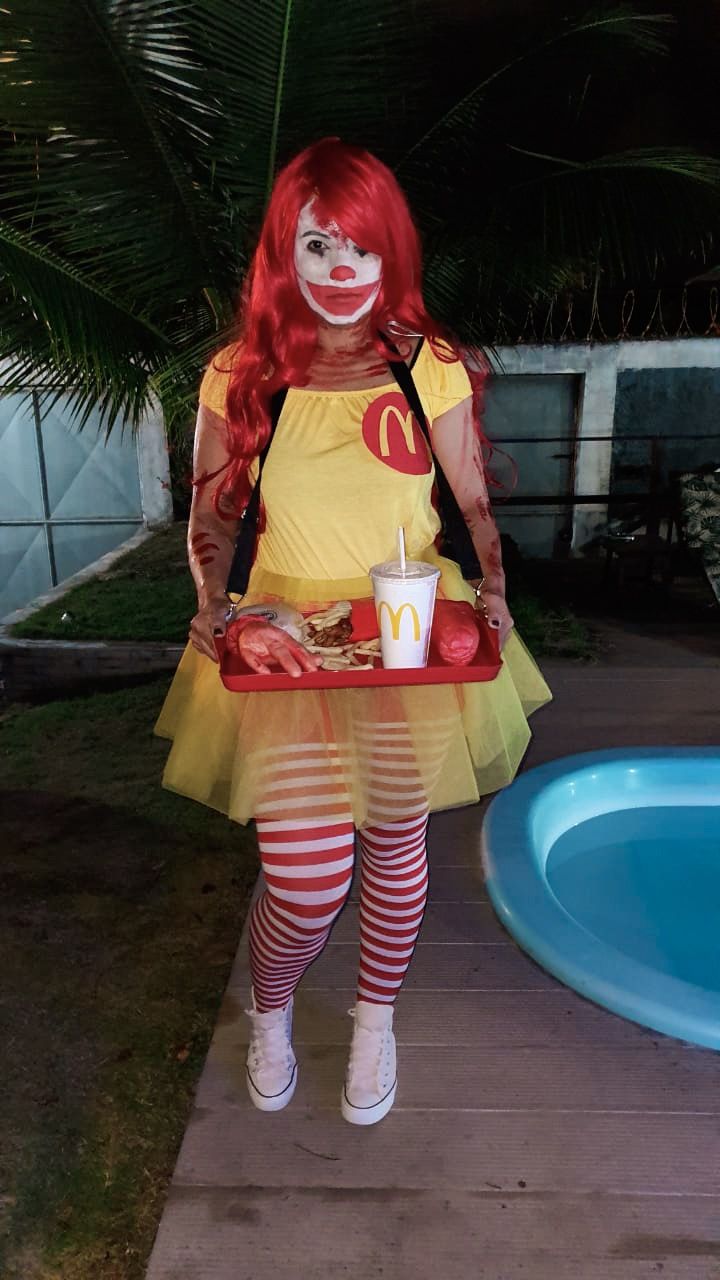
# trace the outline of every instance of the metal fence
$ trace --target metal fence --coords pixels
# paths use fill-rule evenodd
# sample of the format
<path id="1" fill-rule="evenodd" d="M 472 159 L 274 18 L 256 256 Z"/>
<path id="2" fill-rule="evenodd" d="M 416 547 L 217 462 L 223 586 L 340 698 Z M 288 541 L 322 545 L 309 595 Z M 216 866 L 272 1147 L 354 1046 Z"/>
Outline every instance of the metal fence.
<path id="1" fill-rule="evenodd" d="M 493 494 L 493 510 L 499 531 L 510 538 L 523 558 L 565 560 L 573 547 L 584 555 L 616 547 L 618 539 L 636 542 L 639 535 L 649 547 L 694 545 L 686 537 L 681 476 L 688 473 L 699 475 L 720 468 L 720 433 L 713 432 L 666 435 L 587 435 L 569 440 L 566 436 L 506 436 L 493 438 L 512 458 L 514 446 L 535 448 L 546 455 L 556 445 L 570 446 L 570 454 L 550 455 L 567 457 L 569 487 L 561 492 L 526 488 L 522 493 L 507 491 Z M 608 486 L 599 491 L 577 491 L 575 484 L 577 446 L 593 442 L 611 449 Z M 645 461 L 625 461 L 623 446 L 627 440 L 631 447 L 645 446 Z M 580 513 L 584 510 L 592 515 L 590 526 Z M 532 474 L 542 474 L 543 468 L 539 467 Z"/>

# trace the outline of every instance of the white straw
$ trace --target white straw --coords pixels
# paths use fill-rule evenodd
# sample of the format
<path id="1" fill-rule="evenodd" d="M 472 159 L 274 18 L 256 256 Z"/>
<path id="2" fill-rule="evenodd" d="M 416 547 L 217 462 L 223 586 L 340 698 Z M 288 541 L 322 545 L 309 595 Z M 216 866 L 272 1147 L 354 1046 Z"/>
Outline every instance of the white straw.
<path id="1" fill-rule="evenodd" d="M 406 554 L 404 529 L 402 526 L 398 528 L 398 543 L 401 571 L 402 577 L 406 576 Z"/>

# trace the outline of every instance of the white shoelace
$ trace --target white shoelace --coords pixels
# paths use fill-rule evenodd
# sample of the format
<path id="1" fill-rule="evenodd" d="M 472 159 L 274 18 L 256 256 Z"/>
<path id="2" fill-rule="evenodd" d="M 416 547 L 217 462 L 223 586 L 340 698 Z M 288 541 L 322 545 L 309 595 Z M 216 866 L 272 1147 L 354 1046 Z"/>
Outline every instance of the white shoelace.
<path id="1" fill-rule="evenodd" d="M 254 1069 L 289 1069 L 291 1065 L 290 1046 L 287 1034 L 287 1028 L 285 1011 L 281 1011 L 281 1017 L 269 1023 L 259 1020 L 266 1015 L 257 1015 L 252 1011 L 248 1011 L 252 1021 L 252 1035 L 250 1049 Z"/>
<path id="2" fill-rule="evenodd" d="M 380 1070 L 386 1043 L 386 1029 L 376 1030 L 363 1027 L 356 1022 L 352 1041 L 348 1075 L 354 1088 L 370 1091 L 376 1090 L 380 1084 Z"/>

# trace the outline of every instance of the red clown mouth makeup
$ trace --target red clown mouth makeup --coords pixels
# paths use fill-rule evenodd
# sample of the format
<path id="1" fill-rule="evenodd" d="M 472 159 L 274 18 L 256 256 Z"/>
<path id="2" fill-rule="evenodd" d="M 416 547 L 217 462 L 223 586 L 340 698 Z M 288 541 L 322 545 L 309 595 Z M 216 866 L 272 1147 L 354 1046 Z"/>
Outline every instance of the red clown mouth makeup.
<path id="1" fill-rule="evenodd" d="M 327 323 L 334 325 L 352 325 L 370 312 L 381 288 L 382 272 L 382 257 L 349 239 L 337 224 L 318 218 L 311 201 L 300 210 L 296 227 L 293 257 L 299 289 L 308 306 Z"/>
<path id="2" fill-rule="evenodd" d="M 316 285 L 307 280 L 306 285 L 313 298 L 323 309 L 337 315 L 352 315 L 377 291 L 380 281 L 375 281 L 363 286 L 352 287 L 344 286 L 326 286 Z"/>

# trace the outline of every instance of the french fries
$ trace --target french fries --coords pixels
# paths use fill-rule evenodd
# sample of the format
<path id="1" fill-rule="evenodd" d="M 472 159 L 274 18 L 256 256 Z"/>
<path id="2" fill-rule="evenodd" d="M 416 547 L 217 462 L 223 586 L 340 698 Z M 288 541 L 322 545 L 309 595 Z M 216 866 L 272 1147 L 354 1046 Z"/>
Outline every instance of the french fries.
<path id="1" fill-rule="evenodd" d="M 342 641 L 342 634 L 349 635 L 351 605 L 349 601 L 338 601 L 325 611 L 314 614 L 305 619 L 303 630 L 303 642 L 308 651 L 320 655 L 322 669 L 332 671 L 373 669 L 380 654 L 380 639 L 359 642 Z"/>

